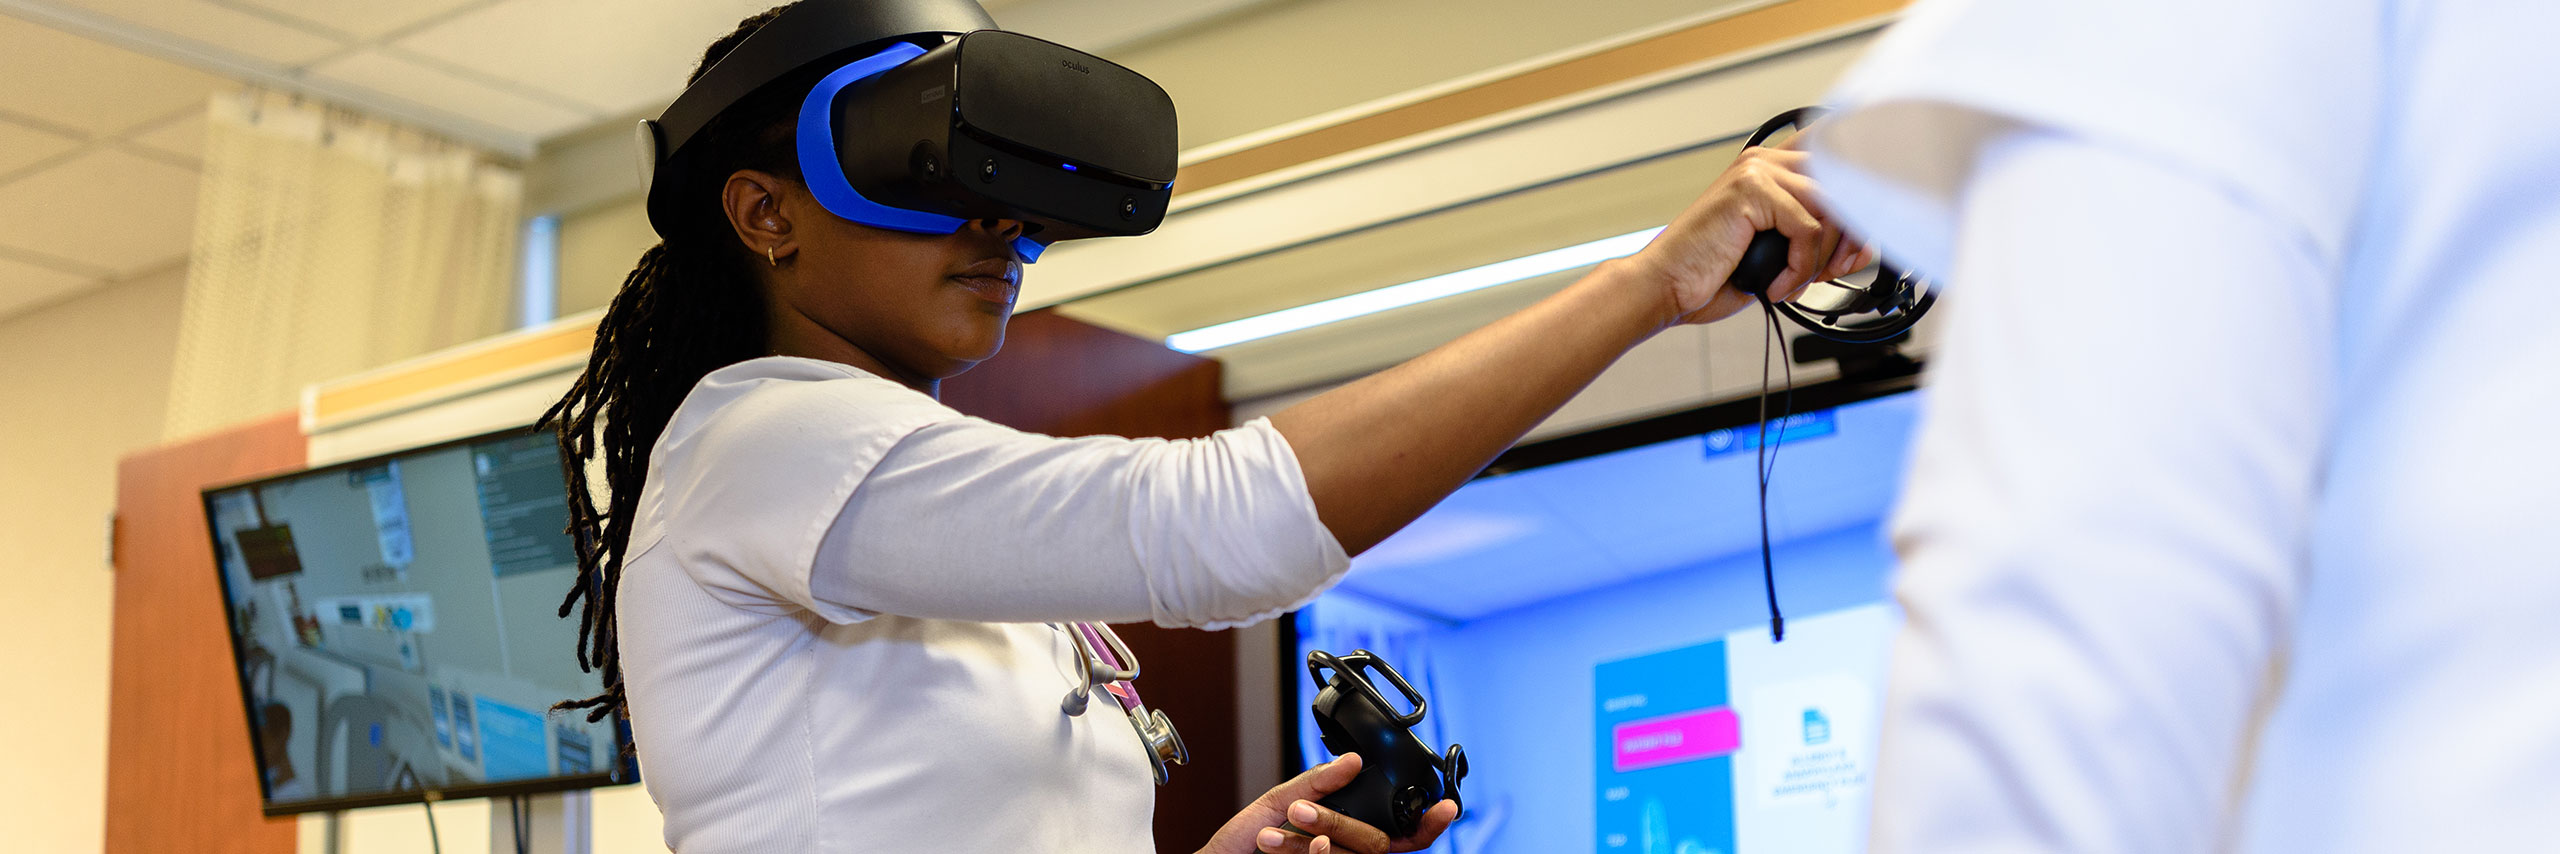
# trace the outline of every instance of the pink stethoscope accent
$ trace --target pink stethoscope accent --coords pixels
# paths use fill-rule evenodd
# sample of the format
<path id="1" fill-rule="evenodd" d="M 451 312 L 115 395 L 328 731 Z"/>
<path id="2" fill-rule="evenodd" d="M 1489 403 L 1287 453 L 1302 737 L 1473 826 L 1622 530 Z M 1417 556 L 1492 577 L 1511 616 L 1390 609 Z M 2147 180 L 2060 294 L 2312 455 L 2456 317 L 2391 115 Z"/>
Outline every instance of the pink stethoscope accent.
<path id="1" fill-rule="evenodd" d="M 1079 622 L 1072 625 L 1088 642 L 1100 662 L 1114 670 L 1123 670 L 1123 664 L 1113 647 L 1117 645 L 1115 636 L 1109 644 L 1092 623 Z M 1113 695 L 1126 713 L 1143 705 L 1134 687 L 1133 680 L 1138 668 L 1127 667 L 1130 677 L 1112 681 L 1102 687 Z"/>
<path id="2" fill-rule="evenodd" d="M 1131 681 L 1140 674 L 1138 659 L 1109 627 L 1089 622 L 1076 622 L 1063 625 L 1076 648 L 1078 683 L 1061 701 L 1061 710 L 1070 717 L 1083 715 L 1095 686 L 1104 689 L 1122 709 L 1147 752 L 1158 786 L 1169 780 L 1169 766 L 1188 763 L 1187 749 L 1164 711 L 1146 709 Z"/>

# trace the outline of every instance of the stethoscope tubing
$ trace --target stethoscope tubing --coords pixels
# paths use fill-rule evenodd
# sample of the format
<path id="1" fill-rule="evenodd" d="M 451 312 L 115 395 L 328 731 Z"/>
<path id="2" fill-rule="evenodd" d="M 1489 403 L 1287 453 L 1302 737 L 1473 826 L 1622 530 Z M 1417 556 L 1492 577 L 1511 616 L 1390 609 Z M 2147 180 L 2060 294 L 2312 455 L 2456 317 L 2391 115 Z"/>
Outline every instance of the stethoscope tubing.
<path id="1" fill-rule="evenodd" d="M 1147 710 L 1132 682 L 1140 673 L 1141 666 L 1136 656 L 1109 626 L 1085 621 L 1056 625 L 1068 634 L 1075 647 L 1080 674 L 1079 683 L 1062 698 L 1061 710 L 1070 717 L 1081 716 L 1088 707 L 1093 688 L 1100 686 L 1121 707 L 1147 753 L 1157 786 L 1168 782 L 1170 764 L 1187 764 L 1188 752 L 1167 715 L 1160 710 Z"/>

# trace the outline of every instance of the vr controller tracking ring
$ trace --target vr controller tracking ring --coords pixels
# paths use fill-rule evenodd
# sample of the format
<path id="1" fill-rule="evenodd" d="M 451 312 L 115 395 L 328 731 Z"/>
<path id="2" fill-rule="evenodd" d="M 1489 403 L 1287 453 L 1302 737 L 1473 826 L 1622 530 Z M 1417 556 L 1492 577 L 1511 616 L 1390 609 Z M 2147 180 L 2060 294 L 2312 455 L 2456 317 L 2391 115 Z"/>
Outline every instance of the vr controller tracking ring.
<path id="1" fill-rule="evenodd" d="M 1395 670 L 1374 653 L 1363 649 L 1346 656 L 1335 656 L 1320 650 L 1312 651 L 1308 657 L 1308 669 L 1311 676 L 1319 685 L 1328 684 L 1327 670 L 1357 677 L 1349 683 L 1393 717 L 1398 726 L 1412 727 L 1424 718 L 1428 708 L 1427 700 Z M 1405 698 L 1412 711 L 1408 713 L 1395 712 L 1394 707 L 1368 679 L 1359 675 L 1364 671 L 1385 676 Z"/>
<path id="2" fill-rule="evenodd" d="M 1344 787 L 1318 800 L 1317 804 L 1401 838 L 1414 834 L 1428 810 L 1444 798 L 1464 807 L 1458 789 L 1468 767 L 1462 748 L 1452 743 L 1445 753 L 1435 752 L 1412 731 L 1427 712 L 1427 701 L 1390 665 L 1373 652 L 1363 649 L 1339 657 L 1319 649 L 1307 655 L 1308 670 L 1319 690 L 1310 708 L 1323 746 L 1334 754 L 1360 753 L 1363 761 L 1361 771 Z M 1408 699 L 1412 712 L 1399 712 L 1372 683 L 1369 674 L 1382 676 Z"/>
<path id="3" fill-rule="evenodd" d="M 954 234 L 969 221 L 944 215 L 887 206 L 867 198 L 854 188 L 835 159 L 833 116 L 836 96 L 849 86 L 888 71 L 925 54 L 925 48 L 903 40 L 865 58 L 856 60 L 824 76 L 802 101 L 795 130 L 795 146 L 804 181 L 813 196 L 826 210 L 844 219 L 869 226 L 922 234 Z M 1026 263 L 1035 262 L 1047 246 L 1025 235 L 1014 240 L 1015 253 Z"/>
<path id="4" fill-rule="evenodd" d="M 1759 297 L 1792 322 L 1819 337 L 1846 344 L 1877 344 L 1905 335 L 1934 304 L 1936 289 L 1923 279 L 1880 259 L 1874 280 L 1863 287 L 1837 279 L 1822 284 L 1847 296 L 1829 308 L 1808 307 L 1797 301 L 1767 301 L 1766 291 L 1786 269 L 1790 240 L 1775 230 L 1762 230 L 1755 235 L 1726 283 L 1737 291 Z M 1807 106 L 1784 111 L 1763 123 L 1745 140 L 1745 149 L 1762 145 L 1789 127 L 1799 129 L 1829 112 L 1825 107 Z M 1861 315 L 1874 315 L 1868 319 L 1851 320 Z"/>

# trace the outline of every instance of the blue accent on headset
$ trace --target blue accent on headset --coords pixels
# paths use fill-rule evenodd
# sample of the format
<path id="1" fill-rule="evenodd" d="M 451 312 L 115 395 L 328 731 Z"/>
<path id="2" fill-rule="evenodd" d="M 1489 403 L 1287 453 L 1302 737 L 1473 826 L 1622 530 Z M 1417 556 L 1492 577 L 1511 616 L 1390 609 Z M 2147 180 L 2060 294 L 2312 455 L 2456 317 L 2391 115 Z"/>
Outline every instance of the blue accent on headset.
<path id="1" fill-rule="evenodd" d="M 901 41 L 873 55 L 855 61 L 828 74 L 815 85 L 802 103 L 796 128 L 798 157 L 806 186 L 825 209 L 842 218 L 865 225 L 913 233 L 950 235 L 968 223 L 967 219 L 888 206 L 863 197 L 850 183 L 835 160 L 831 109 L 837 94 L 847 86 L 890 70 L 925 53 L 924 47 Z M 1014 249 L 1024 263 L 1035 262 L 1047 246 L 1027 236 L 1015 238 Z"/>

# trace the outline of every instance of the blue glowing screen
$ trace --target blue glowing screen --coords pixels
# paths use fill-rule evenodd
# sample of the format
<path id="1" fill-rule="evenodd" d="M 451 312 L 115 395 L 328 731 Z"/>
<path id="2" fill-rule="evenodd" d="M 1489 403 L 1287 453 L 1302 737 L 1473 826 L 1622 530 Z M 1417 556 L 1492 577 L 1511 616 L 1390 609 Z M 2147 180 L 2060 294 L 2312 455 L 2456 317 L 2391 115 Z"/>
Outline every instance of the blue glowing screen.
<path id="1" fill-rule="evenodd" d="M 1899 486 L 1919 398 L 1907 392 L 1795 415 L 1786 422 L 1768 502 L 1777 588 L 1789 618 L 1786 641 L 1772 644 L 1761 586 L 1753 428 L 1746 425 L 1476 480 L 1393 538 L 1357 558 L 1345 581 L 1296 615 L 1300 650 L 1370 648 L 1392 663 L 1431 700 L 1431 713 L 1416 733 L 1435 747 L 1464 743 L 1473 772 L 1461 785 L 1469 815 L 1431 850 L 1467 854 L 1586 851 L 1614 854 L 1758 854 L 1861 851 L 1867 780 L 1888 644 L 1897 621 L 1886 594 L 1893 561 L 1882 528 Z M 1330 759 L 1300 705 L 1300 759 Z"/>

